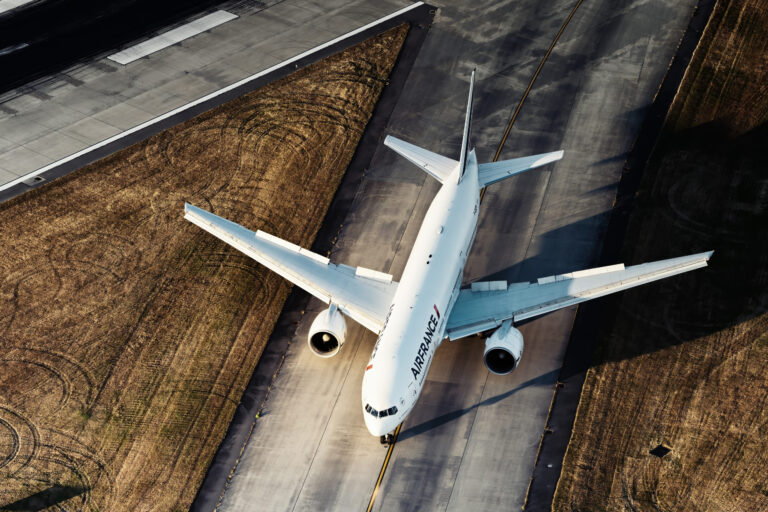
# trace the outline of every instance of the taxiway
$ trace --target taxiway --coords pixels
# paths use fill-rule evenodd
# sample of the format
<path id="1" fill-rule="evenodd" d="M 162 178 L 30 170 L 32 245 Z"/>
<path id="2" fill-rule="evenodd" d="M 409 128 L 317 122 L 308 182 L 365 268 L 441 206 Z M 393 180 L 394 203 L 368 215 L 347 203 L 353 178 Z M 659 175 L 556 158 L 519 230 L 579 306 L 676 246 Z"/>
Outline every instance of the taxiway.
<path id="1" fill-rule="evenodd" d="M 567 156 L 552 168 L 528 174 L 489 188 L 482 206 L 480 228 L 465 272 L 465 282 L 488 278 L 518 281 L 589 267 L 597 261 L 624 160 L 696 4 L 689 2 L 639 1 L 620 6 L 607 1 L 581 5 L 550 56 L 524 106 L 500 157 L 507 158 L 564 148 Z M 522 326 L 527 345 L 520 367 L 508 377 L 489 375 L 482 363 L 482 340 L 445 343 L 437 352 L 424 394 L 402 429 L 373 504 L 373 510 L 510 510 L 523 505 L 575 312 L 573 307 Z M 346 344 L 336 358 L 321 361 L 307 350 L 305 336 L 313 316 L 324 307 L 310 300 L 304 313 L 287 310 L 254 377 L 248 401 L 261 411 L 220 505 L 222 511 L 257 505 L 270 510 L 367 509 L 386 451 L 367 433 L 361 417 L 360 389 L 363 372 L 376 338 L 351 322 Z M 481 162 L 491 160 L 513 109 L 550 42 L 576 2 L 549 3 L 513 2 L 456 2 L 440 7 L 384 131 L 450 157 L 457 151 L 469 71 L 477 66 L 479 76 L 472 136 Z M 379 145 L 360 183 L 345 182 L 340 196 L 353 196 L 331 259 L 400 275 L 426 210 L 439 184 Z M 559 473 L 560 460 L 538 462 Z"/>

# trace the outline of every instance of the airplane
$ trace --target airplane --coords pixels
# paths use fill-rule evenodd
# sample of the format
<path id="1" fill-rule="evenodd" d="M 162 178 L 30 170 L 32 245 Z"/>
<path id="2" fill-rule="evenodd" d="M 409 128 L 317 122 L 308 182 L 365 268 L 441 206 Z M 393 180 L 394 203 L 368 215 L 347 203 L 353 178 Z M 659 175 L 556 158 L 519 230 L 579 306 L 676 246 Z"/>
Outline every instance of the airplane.
<path id="1" fill-rule="evenodd" d="M 475 72 L 471 76 L 462 140 L 458 162 L 388 135 L 383 143 L 443 184 L 427 211 L 399 283 L 391 275 L 371 269 L 331 263 L 329 259 L 259 230 L 255 232 L 185 202 L 185 218 L 330 305 L 313 320 L 308 335 L 309 349 L 324 359 L 336 355 L 344 344 L 347 330 L 344 316 L 351 318 L 379 336 L 363 376 L 361 409 L 367 429 L 385 445 L 394 442 L 393 431 L 404 421 L 417 403 L 437 348 L 446 340 L 457 340 L 496 329 L 485 341 L 483 360 L 490 373 L 506 376 L 518 366 L 524 349 L 523 334 L 514 326 L 522 321 L 598 297 L 706 266 L 713 251 L 626 267 L 620 264 L 540 278 L 533 282 L 511 283 L 504 281 L 473 282 L 469 288 L 461 288 L 464 267 L 477 230 L 481 190 L 491 184 L 562 159 L 563 150 L 479 165 L 474 149 L 468 150 Z"/>

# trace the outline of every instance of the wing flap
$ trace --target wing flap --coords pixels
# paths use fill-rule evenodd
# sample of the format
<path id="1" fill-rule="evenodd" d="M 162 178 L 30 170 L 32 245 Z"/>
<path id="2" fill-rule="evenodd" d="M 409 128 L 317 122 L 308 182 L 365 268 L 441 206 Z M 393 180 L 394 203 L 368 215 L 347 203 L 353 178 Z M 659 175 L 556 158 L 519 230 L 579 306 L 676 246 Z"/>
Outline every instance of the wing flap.
<path id="1" fill-rule="evenodd" d="M 475 286 L 475 290 L 462 289 L 449 318 L 446 333 L 453 340 L 496 327 L 507 319 L 512 319 L 517 322 L 589 300 L 706 266 L 712 252 L 697 254 L 626 267 L 622 265 L 615 265 L 543 278 L 531 283 L 512 283 L 502 290 L 497 284 L 494 291 L 483 291 L 484 286 Z"/>
<path id="2" fill-rule="evenodd" d="M 329 259 L 262 231 L 255 232 L 199 208 L 186 204 L 184 218 L 277 273 L 326 303 L 332 302 L 343 312 L 373 332 L 378 332 L 382 326 L 398 283 L 392 281 L 392 276 L 371 270 L 332 264 Z"/>

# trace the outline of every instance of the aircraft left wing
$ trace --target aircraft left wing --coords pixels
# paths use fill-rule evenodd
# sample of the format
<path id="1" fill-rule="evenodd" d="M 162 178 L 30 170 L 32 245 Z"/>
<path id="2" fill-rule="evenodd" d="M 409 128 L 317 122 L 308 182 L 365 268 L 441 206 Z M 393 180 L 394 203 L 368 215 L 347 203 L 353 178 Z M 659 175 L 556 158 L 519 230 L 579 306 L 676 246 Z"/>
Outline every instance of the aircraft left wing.
<path id="1" fill-rule="evenodd" d="M 333 303 L 345 314 L 376 334 L 381 330 L 397 286 L 391 275 L 364 268 L 332 264 L 329 259 L 261 231 L 253 232 L 235 223 L 186 203 L 184 218 L 272 270 L 303 289 L 327 303 Z"/>
<path id="2" fill-rule="evenodd" d="M 448 320 L 446 335 L 454 340 L 497 327 L 505 320 L 510 319 L 517 322 L 592 299 L 706 266 L 712 251 L 627 267 L 621 264 L 541 278 L 533 282 L 507 284 L 503 281 L 472 283 L 471 289 L 462 289 Z"/>

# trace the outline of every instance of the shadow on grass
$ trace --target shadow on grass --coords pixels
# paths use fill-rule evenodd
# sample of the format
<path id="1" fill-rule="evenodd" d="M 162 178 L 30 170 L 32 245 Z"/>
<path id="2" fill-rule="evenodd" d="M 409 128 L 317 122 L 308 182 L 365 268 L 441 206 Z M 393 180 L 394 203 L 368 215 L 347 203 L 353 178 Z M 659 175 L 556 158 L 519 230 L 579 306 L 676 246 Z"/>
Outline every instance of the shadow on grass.
<path id="1" fill-rule="evenodd" d="M 39 511 L 53 506 L 80 495 L 88 490 L 82 487 L 54 485 L 49 488 L 31 495 L 26 498 L 17 501 L 0 507 L 1 511 Z"/>
<path id="2" fill-rule="evenodd" d="M 649 163 L 636 196 L 629 223 L 618 260 L 606 264 L 622 262 L 629 265 L 701 252 L 714 249 L 715 253 L 708 267 L 586 303 L 585 320 L 599 326 L 601 343 L 591 360 L 569 369 L 569 373 L 581 371 L 587 366 L 631 358 L 712 334 L 768 312 L 768 155 L 761 148 L 768 147 L 768 124 L 733 138 L 726 129 L 716 123 L 710 123 L 684 132 L 664 135 L 657 146 L 656 157 Z M 536 255 L 479 280 L 532 281 L 539 277 L 578 270 L 567 262 L 583 251 L 591 251 L 591 240 L 585 240 L 585 233 L 598 233 L 606 222 L 606 213 L 577 221 L 544 234 L 539 239 Z M 606 333 L 623 336 L 621 344 L 605 338 Z"/>
<path id="3" fill-rule="evenodd" d="M 663 135 L 641 181 L 621 252 L 623 260 L 638 262 L 713 249 L 715 253 L 709 267 L 626 292 L 619 297 L 604 299 L 603 316 L 612 319 L 603 326 L 602 342 L 593 358 L 592 364 L 625 359 L 713 334 L 768 312 L 768 157 L 762 148 L 768 147 L 768 126 L 764 125 L 743 135 L 731 137 L 726 129 L 717 123 L 709 123 L 683 132 Z M 629 342 L 615 343 L 607 333 L 619 334 Z"/>

